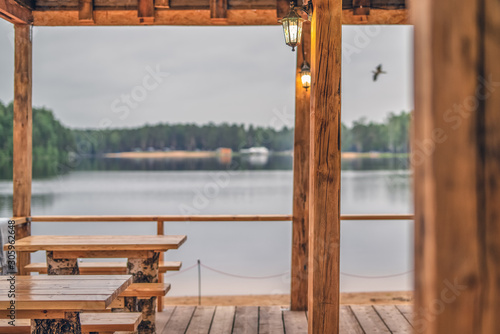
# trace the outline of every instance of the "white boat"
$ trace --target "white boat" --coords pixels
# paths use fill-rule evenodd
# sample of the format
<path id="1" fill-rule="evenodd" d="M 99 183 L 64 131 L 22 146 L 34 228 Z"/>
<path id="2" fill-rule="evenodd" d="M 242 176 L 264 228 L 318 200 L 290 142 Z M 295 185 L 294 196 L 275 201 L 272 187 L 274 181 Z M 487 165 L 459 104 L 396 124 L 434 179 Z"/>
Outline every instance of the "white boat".
<path id="1" fill-rule="evenodd" d="M 269 150 L 265 147 L 252 147 L 248 149 L 242 149 L 241 148 L 240 153 L 244 154 L 259 155 L 269 155 Z"/>

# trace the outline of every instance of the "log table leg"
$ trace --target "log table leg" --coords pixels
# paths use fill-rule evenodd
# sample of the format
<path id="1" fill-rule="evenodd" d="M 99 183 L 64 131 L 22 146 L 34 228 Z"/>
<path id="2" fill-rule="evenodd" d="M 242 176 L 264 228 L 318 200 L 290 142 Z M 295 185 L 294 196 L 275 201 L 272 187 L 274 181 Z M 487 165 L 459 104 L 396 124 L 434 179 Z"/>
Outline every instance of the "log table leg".
<path id="1" fill-rule="evenodd" d="M 133 283 L 158 283 L 159 269 L 159 262 L 160 252 L 154 252 L 152 257 L 146 258 L 129 258 L 127 265 L 127 273 L 133 275 Z M 154 334 L 156 331 L 155 325 L 156 305 L 156 296 L 148 299 L 139 299 L 135 297 L 125 297 L 125 308 L 130 311 L 142 312 L 143 318 L 138 327 L 138 334 Z"/>
<path id="2" fill-rule="evenodd" d="M 78 264 L 78 258 L 70 259 L 54 259 L 52 251 L 46 251 L 47 269 L 47 275 L 80 275 Z"/>
<path id="3" fill-rule="evenodd" d="M 79 312 L 65 312 L 65 319 L 31 319 L 31 334 L 82 334 Z"/>

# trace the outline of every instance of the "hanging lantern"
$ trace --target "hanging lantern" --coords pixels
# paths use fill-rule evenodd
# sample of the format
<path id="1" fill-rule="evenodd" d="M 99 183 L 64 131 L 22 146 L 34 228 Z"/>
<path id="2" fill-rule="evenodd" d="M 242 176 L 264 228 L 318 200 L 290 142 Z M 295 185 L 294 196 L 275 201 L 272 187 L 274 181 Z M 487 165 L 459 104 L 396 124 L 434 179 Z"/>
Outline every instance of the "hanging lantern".
<path id="1" fill-rule="evenodd" d="M 281 21 L 283 28 L 284 35 L 286 44 L 292 47 L 292 51 L 295 51 L 295 47 L 300 43 L 301 39 L 303 22 L 305 21 L 297 12 L 294 5 L 294 3 L 292 0 L 290 7 L 290 11 Z"/>
<path id="2" fill-rule="evenodd" d="M 305 61 L 304 61 L 302 65 L 300 73 L 301 77 L 302 85 L 306 90 L 306 92 L 311 85 L 311 73 L 309 64 Z"/>

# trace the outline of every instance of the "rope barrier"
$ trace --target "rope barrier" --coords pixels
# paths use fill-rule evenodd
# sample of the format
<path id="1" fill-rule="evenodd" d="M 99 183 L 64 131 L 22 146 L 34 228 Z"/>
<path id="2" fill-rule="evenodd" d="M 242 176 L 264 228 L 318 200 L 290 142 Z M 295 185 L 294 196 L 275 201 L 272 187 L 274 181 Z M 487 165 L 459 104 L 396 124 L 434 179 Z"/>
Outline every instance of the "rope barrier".
<path id="1" fill-rule="evenodd" d="M 368 276 L 352 274 L 341 272 L 341 276 L 342 275 L 350 277 L 366 279 L 378 279 L 391 278 L 401 276 L 403 276 L 411 273 L 415 271 L 413 270 L 411 270 L 406 272 L 388 275 L 378 276 Z"/>
<path id="2" fill-rule="evenodd" d="M 226 276 L 243 279 L 268 279 L 282 277 L 290 274 L 290 272 L 286 272 L 279 274 L 272 275 L 266 276 L 247 276 L 230 273 L 208 266 L 202 263 L 200 263 L 201 266 L 209 270 Z M 361 275 L 342 272 L 339 274 L 346 276 L 355 278 L 368 279 L 381 279 L 397 277 L 407 275 L 414 272 L 414 270 L 410 270 L 405 272 L 393 274 L 376 276 Z M 166 277 L 170 277 L 182 274 L 195 268 L 199 265 L 196 263 L 178 272 L 174 273 L 167 273 Z"/>
<path id="3" fill-rule="evenodd" d="M 246 279 L 267 279 L 281 277 L 288 274 L 288 272 L 287 272 L 280 274 L 273 275 L 267 276 L 246 276 L 228 273 L 205 265 L 201 263 L 201 266 L 207 269 L 220 274 L 232 277 Z"/>

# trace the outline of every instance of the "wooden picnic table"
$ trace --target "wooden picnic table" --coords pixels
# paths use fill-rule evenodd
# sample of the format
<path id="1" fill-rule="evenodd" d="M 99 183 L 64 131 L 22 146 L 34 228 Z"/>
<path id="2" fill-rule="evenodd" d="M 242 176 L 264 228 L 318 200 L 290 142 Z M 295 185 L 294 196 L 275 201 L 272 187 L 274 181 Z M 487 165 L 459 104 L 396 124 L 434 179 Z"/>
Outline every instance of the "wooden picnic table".
<path id="1" fill-rule="evenodd" d="M 81 327 L 79 313 L 83 310 L 88 311 L 92 310 L 105 311 L 111 304 L 132 282 L 132 275 L 100 275 L 70 276 L 66 275 L 56 276 L 13 276 L 0 276 L 0 318 L 9 320 L 22 319 L 31 319 L 31 333 L 42 333 L 42 328 L 59 328 L 63 326 L 70 329 L 69 333 L 81 333 Z M 12 308 L 15 309 L 15 317 L 10 318 Z"/>
<path id="2" fill-rule="evenodd" d="M 127 274 L 133 275 L 133 283 L 157 283 L 159 275 L 159 263 L 160 253 L 177 248 L 184 243 L 187 237 L 183 235 L 156 235 L 122 236 L 46 236 L 36 235 L 17 240 L 15 246 L 16 251 L 25 252 L 46 251 L 47 267 L 48 275 L 79 275 L 78 258 L 127 258 Z M 143 312 L 143 319 L 139 327 L 139 333 L 155 333 L 155 325 L 156 297 L 139 301 L 134 297 L 125 297 L 125 309 L 132 312 Z"/>

